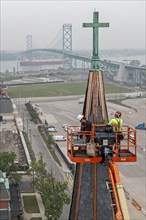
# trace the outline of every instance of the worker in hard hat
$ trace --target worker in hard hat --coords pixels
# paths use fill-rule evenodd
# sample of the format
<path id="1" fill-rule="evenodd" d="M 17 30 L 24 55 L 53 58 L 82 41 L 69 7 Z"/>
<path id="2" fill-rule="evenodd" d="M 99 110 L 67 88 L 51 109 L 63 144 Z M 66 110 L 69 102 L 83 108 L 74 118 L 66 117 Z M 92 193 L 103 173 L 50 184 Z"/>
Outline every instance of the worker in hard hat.
<path id="1" fill-rule="evenodd" d="M 81 124 L 81 131 L 91 131 L 91 126 L 92 124 L 89 120 L 88 121 L 84 115 L 78 115 L 77 118 L 80 122 Z M 86 136 L 86 142 L 89 142 L 90 140 L 90 136 L 88 136 L 90 135 Z M 81 139 L 83 136 L 80 136 Z"/>
<path id="2" fill-rule="evenodd" d="M 114 115 L 114 118 L 111 119 L 108 124 L 109 125 L 113 126 L 113 131 L 114 131 L 119 133 L 118 138 L 118 142 L 121 142 L 119 141 L 124 139 L 124 135 L 121 133 L 122 131 L 123 122 L 122 117 L 121 119 L 122 113 L 120 111 L 116 111 Z"/>
<path id="3" fill-rule="evenodd" d="M 122 127 L 123 123 L 122 117 L 121 119 L 122 113 L 119 111 L 117 111 L 116 113 L 115 111 L 114 118 L 111 119 L 108 124 L 114 127 L 113 128 L 113 129 L 115 132 L 122 131 Z"/>

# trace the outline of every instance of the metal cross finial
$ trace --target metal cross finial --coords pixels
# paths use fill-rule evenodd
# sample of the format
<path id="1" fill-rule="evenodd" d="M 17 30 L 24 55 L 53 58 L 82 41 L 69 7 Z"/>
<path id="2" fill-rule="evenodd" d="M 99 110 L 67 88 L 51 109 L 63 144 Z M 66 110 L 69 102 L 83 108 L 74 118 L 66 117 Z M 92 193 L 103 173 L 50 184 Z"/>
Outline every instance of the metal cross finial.
<path id="1" fill-rule="evenodd" d="M 98 19 L 99 15 L 98 17 L 99 13 L 97 12 L 93 12 L 93 23 L 83 23 L 83 27 L 92 27 L 93 29 L 93 54 L 91 63 L 92 69 L 99 69 L 99 60 L 98 49 L 99 51 L 98 42 L 98 31 L 99 27 L 109 27 L 109 23 L 99 23 L 99 17 Z"/>

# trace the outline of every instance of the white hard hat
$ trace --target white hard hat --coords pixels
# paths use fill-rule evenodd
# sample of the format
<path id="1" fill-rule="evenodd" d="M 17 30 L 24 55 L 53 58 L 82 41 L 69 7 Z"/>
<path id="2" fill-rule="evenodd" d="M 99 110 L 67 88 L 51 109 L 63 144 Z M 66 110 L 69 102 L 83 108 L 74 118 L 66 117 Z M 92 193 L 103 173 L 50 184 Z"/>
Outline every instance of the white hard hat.
<path id="1" fill-rule="evenodd" d="M 84 116 L 85 115 L 83 115 L 78 115 L 77 118 L 80 122 L 81 120 Z"/>

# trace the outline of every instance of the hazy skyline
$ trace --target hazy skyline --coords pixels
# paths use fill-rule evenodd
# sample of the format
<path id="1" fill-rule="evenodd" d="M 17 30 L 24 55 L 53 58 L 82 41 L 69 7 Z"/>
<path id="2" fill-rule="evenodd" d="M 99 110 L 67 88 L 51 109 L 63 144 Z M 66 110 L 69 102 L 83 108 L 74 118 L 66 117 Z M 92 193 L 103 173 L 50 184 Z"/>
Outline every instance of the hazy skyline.
<path id="1" fill-rule="evenodd" d="M 61 28 L 63 24 L 68 23 L 72 24 L 73 49 L 92 49 L 92 29 L 88 28 L 82 28 L 82 23 L 87 22 L 92 22 L 93 18 L 93 11 L 99 11 L 99 22 L 110 22 L 110 28 L 100 28 L 99 33 L 99 39 L 100 49 L 130 49 L 132 48 L 145 49 L 146 27 L 145 19 L 146 19 L 146 0 L 132 1 L 133 0 L 128 1 L 124 0 L 120 1 L 97 1 L 35 1 L 21 0 L 17 1 L 11 0 L 0 0 L 1 8 L 1 37 L 0 50 L 26 50 L 26 35 L 31 34 L 37 47 L 42 48 L 47 48 L 54 39 L 59 31 L 60 29 L 60 41 L 58 44 L 61 50 Z"/>

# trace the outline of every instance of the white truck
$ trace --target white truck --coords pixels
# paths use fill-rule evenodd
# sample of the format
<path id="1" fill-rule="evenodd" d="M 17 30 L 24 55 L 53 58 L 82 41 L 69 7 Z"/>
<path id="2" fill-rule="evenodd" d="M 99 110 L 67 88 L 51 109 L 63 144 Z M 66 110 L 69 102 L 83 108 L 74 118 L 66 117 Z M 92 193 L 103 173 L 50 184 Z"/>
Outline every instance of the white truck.
<path id="1" fill-rule="evenodd" d="M 60 141 L 66 141 L 66 138 L 62 135 L 55 135 L 54 134 L 53 139 L 55 142 Z"/>

